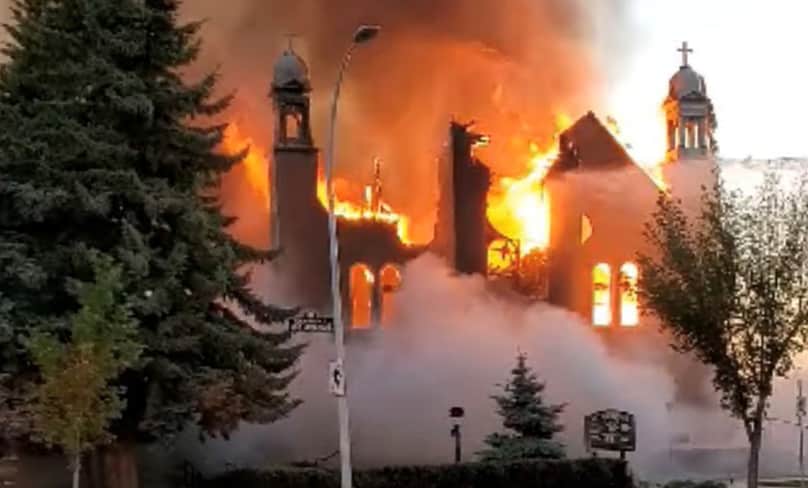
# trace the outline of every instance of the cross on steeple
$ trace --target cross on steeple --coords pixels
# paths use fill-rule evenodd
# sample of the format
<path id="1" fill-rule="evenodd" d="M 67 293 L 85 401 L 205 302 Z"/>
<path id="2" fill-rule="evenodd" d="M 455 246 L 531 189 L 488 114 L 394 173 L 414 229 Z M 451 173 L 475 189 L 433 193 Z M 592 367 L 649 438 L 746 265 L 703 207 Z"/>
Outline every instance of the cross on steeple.
<path id="1" fill-rule="evenodd" d="M 293 43 L 295 38 L 302 37 L 298 34 L 292 33 L 287 33 L 286 36 L 288 41 L 288 45 L 287 49 L 289 52 L 293 52 Z"/>
<path id="2" fill-rule="evenodd" d="M 693 52 L 693 49 L 689 48 L 688 45 L 687 41 L 684 41 L 681 48 L 677 49 L 677 51 L 682 53 L 682 65 L 683 67 L 688 66 L 688 54 Z"/>

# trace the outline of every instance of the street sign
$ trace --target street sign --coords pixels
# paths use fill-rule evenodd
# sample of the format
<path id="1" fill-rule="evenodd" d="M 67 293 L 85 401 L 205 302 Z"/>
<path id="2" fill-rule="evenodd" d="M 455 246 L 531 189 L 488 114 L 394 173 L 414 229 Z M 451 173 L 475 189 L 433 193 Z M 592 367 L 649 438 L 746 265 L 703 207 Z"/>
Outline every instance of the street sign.
<path id="1" fill-rule="evenodd" d="M 334 330 L 334 321 L 332 317 L 322 316 L 318 315 L 314 312 L 305 312 L 303 314 L 287 319 L 286 324 L 290 333 L 300 332 L 323 333 L 332 333 Z"/>
<path id="2" fill-rule="evenodd" d="M 329 389 L 332 395 L 340 397 L 345 396 L 345 376 L 343 366 L 341 361 L 331 361 L 329 368 Z"/>
<path id="3" fill-rule="evenodd" d="M 624 452 L 630 452 L 636 450 L 636 426 L 633 414 L 611 409 L 596 412 L 585 417 L 585 436 L 588 449 L 594 449 Z"/>

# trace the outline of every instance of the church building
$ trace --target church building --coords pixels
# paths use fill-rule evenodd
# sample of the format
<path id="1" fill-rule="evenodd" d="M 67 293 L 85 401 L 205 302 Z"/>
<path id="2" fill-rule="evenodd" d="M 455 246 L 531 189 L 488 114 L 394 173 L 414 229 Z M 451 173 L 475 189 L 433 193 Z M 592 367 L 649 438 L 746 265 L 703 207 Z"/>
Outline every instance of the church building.
<path id="1" fill-rule="evenodd" d="M 653 168 L 640 167 L 592 111 L 583 116 L 559 136 L 559 157 L 548 174 L 543 187 L 552 208 L 546 270 L 547 285 L 544 300 L 579 314 L 595 328 L 607 332 L 643 331 L 644 320 L 635 290 L 641 271 L 635 262 L 637 252 L 644 249 L 643 230 L 661 193 L 691 196 L 713 176 L 716 119 L 703 77 L 690 66 L 688 56 L 692 51 L 685 42 L 680 50 L 683 62 L 670 80 L 663 106 L 666 116 L 667 138 L 666 161 Z M 426 251 L 441 255 L 458 273 L 488 275 L 489 246 L 496 241 L 508 241 L 492 227 L 486 215 L 486 199 L 491 183 L 491 170 L 474 155 L 474 148 L 487 140 L 468 126 L 453 121 L 450 128 L 448 150 L 436 169 L 440 192 L 434 241 L 425 247 L 404 244 L 396 233 L 396 223 L 384 218 L 338 219 L 340 277 L 346 323 L 350 330 L 376 328 L 390 322 L 393 295 L 401 285 L 401 266 Z M 319 152 L 312 137 L 310 122 L 310 83 L 307 65 L 289 46 L 275 65 L 271 94 L 275 110 L 275 137 L 270 179 L 272 183 L 271 220 L 274 247 L 282 252 L 276 263 L 305 308 L 327 311 L 330 305 L 327 213 L 317 196 Z M 376 181 L 373 192 L 381 194 L 381 181 Z"/>

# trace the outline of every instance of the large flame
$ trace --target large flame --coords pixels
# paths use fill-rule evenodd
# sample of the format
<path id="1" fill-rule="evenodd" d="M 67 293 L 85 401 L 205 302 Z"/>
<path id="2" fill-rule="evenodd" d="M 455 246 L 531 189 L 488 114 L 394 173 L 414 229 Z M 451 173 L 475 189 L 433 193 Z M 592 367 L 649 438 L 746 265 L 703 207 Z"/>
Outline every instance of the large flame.
<path id="1" fill-rule="evenodd" d="M 542 147 L 538 142 L 513 139 L 518 153 L 524 154 L 523 165 L 526 169 L 519 177 L 499 177 L 494 182 L 488 196 L 487 217 L 496 230 L 518 244 L 518 254 L 523 257 L 537 250 L 545 250 L 550 244 L 551 212 L 549 195 L 544 188 L 544 179 L 559 155 L 558 134 L 569 128 L 573 121 L 565 112 L 559 112 L 555 117 L 555 136 Z M 335 212 L 341 218 L 351 220 L 363 220 L 379 222 L 394 226 L 401 241 L 406 244 L 412 244 L 408 217 L 396 211 L 387 203 L 382 200 L 380 192 L 374 184 L 361 187 L 346 180 L 337 178 L 334 183 L 335 193 Z M 269 183 L 266 160 L 261 156 L 263 150 L 235 124 L 229 124 L 222 144 L 227 151 L 234 152 L 250 148 L 242 163 L 247 182 L 269 208 Z M 652 163 L 637 159 L 630 144 L 625 141 L 620 127 L 614 118 L 607 116 L 605 125 L 618 142 L 622 144 L 628 152 L 662 191 L 667 190 L 667 185 L 663 178 L 664 150 L 656 157 L 651 158 Z M 317 196 L 324 209 L 329 207 L 325 184 L 321 177 L 317 184 Z"/>
<path id="2" fill-rule="evenodd" d="M 557 147 L 541 151 L 536 143 L 530 143 L 528 147 L 529 155 L 527 159 L 527 173 L 520 178 L 502 177 L 496 182 L 489 195 L 487 213 L 489 221 L 503 235 L 520 243 L 520 255 L 525 255 L 538 248 L 546 248 L 549 243 L 550 211 L 548 197 L 543 186 L 544 179 L 557 156 Z"/>
<path id="3" fill-rule="evenodd" d="M 492 225 L 503 235 L 518 242 L 520 255 L 524 256 L 538 249 L 543 250 L 549 245 L 551 216 L 549 196 L 544 188 L 543 181 L 558 156 L 557 136 L 572 124 L 572 120 L 566 113 L 562 112 L 555 116 L 556 136 L 548 147 L 542 148 L 534 141 L 528 141 L 525 154 L 527 172 L 518 178 L 503 177 L 496 181 L 489 194 L 487 216 Z"/>

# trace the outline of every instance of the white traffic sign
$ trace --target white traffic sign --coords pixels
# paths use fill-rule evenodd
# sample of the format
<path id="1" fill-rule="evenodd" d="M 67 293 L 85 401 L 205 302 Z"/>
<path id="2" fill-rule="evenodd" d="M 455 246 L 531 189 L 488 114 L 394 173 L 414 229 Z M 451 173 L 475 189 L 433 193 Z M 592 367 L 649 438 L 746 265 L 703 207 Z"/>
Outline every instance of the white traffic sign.
<path id="1" fill-rule="evenodd" d="M 346 387 L 345 386 L 346 381 L 343 366 L 341 361 L 331 361 L 329 369 L 329 388 L 332 395 L 340 397 L 345 396 Z"/>

